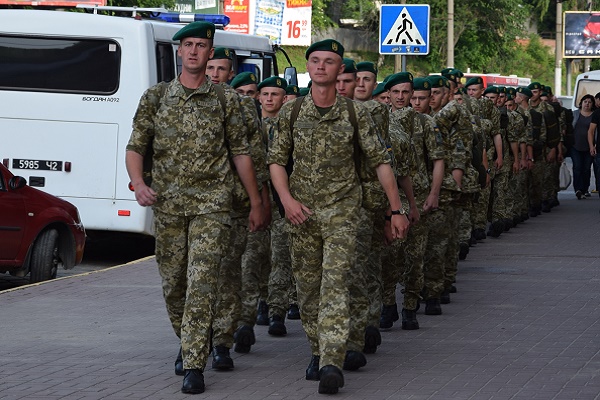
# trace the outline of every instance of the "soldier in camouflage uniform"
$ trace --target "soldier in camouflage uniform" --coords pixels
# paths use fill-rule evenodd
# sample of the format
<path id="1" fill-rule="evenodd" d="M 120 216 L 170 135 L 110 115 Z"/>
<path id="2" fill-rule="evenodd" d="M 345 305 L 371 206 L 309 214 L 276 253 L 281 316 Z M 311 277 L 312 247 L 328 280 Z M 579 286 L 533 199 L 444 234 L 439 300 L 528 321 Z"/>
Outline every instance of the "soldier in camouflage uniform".
<path id="1" fill-rule="evenodd" d="M 249 230 L 260 229 L 264 218 L 260 194 L 237 96 L 225 91 L 226 108 L 222 107 L 217 88 L 206 77 L 206 64 L 213 52 L 212 45 L 215 28 L 213 24 L 205 22 L 194 22 L 179 30 L 172 39 L 181 41 L 178 50 L 183 66 L 180 76 L 168 84 L 162 83 L 148 89 L 141 98 L 133 123 L 133 129 L 126 153 L 126 165 L 139 205 L 153 207 L 155 219 L 156 245 L 156 257 L 162 279 L 163 292 L 169 316 L 175 332 L 180 338 L 182 360 L 176 362 L 176 374 L 184 375 L 182 393 L 201 393 L 205 390 L 203 372 L 210 350 L 210 330 L 213 322 L 220 264 L 226 250 L 231 222 L 233 179 L 232 161 L 250 199 Z M 152 184 L 148 187 L 143 181 L 143 163 L 150 145 L 152 150 Z"/>
<path id="2" fill-rule="evenodd" d="M 307 68 L 312 80 L 311 90 L 306 97 L 286 104 L 281 109 L 277 126 L 270 141 L 268 158 L 273 186 L 279 195 L 291 226 L 290 235 L 292 266 L 297 283 L 298 297 L 303 326 L 311 346 L 312 358 L 305 375 L 308 380 L 319 380 L 319 393 L 336 393 L 345 384 L 341 368 L 345 359 L 350 320 L 349 310 L 348 275 L 355 261 L 356 234 L 362 197 L 355 161 L 355 145 L 359 147 L 371 168 L 376 168 L 392 209 L 391 236 L 396 238 L 405 236 L 409 224 L 401 209 L 401 204 L 390 163 L 391 159 L 382 140 L 375 135 L 373 122 L 364 107 L 336 94 L 335 85 L 337 77 L 343 70 L 343 47 L 338 41 L 328 39 L 314 44 L 306 50 Z M 291 110 L 301 100 L 297 120 L 290 126 Z M 355 113 L 358 126 L 356 131 L 350 120 L 350 106 Z M 291 156 L 293 161 L 293 171 L 289 177 L 285 168 Z"/>
<path id="3" fill-rule="evenodd" d="M 424 260 L 429 230 L 429 213 L 438 207 L 438 199 L 444 172 L 444 145 L 442 137 L 432 118 L 425 113 L 429 111 L 427 99 L 430 95 L 430 82 L 425 78 L 418 78 L 413 81 L 412 73 L 402 72 L 391 76 L 385 86 L 390 90 L 392 109 L 389 126 L 398 125 L 408 134 L 412 142 L 412 151 L 415 155 L 416 169 L 410 172 L 413 195 L 412 202 L 409 196 L 409 219 L 411 226 L 406 241 L 403 246 L 404 256 L 392 261 L 391 267 L 400 271 L 404 297 L 402 312 L 402 329 L 409 330 L 419 329 L 416 313 L 424 283 Z M 382 327 L 388 327 L 393 317 L 393 311 L 389 304 L 384 304 L 381 320 Z M 408 106 L 416 95 L 423 104 L 421 113 Z M 384 293 L 391 291 L 397 282 L 384 276 Z"/>
<path id="4" fill-rule="evenodd" d="M 239 326 L 242 310 L 242 257 L 247 246 L 248 236 L 247 216 L 249 211 L 248 195 L 238 179 L 235 179 L 233 192 L 232 227 L 230 238 L 229 249 L 222 260 L 219 278 L 219 290 L 217 299 L 216 314 L 213 326 L 213 355 L 212 368 L 220 370 L 229 370 L 234 368 L 233 360 L 230 356 L 229 350 L 235 345 L 234 350 L 240 352 L 248 352 L 255 339 L 253 330 Z M 241 107 L 243 120 L 251 150 L 251 154 L 257 173 L 262 201 L 265 208 L 265 219 L 262 225 L 268 225 L 269 219 L 268 187 L 264 184 L 268 179 L 268 173 L 266 169 L 266 150 L 262 144 L 260 128 L 255 100 L 246 96 L 242 96 L 232 87 L 227 85 L 225 80 L 233 75 L 228 72 L 232 67 L 232 61 L 233 53 L 223 48 L 217 48 L 215 56 L 207 63 L 212 72 L 210 76 L 213 83 L 221 85 L 225 91 L 234 93 Z M 256 84 L 256 76 L 250 73 L 235 77 L 232 82 L 236 87 Z"/>
<path id="5" fill-rule="evenodd" d="M 361 160 L 360 176 L 363 193 L 363 200 L 357 238 L 357 257 L 356 268 L 361 271 L 354 275 L 353 286 L 356 296 L 351 292 L 351 326 L 348 344 L 348 350 L 356 352 L 347 357 L 344 367 L 348 369 L 353 369 L 364 363 L 360 353 L 375 353 L 377 348 L 381 343 L 381 336 L 379 330 L 379 322 L 381 306 L 381 293 L 382 285 L 381 258 L 384 242 L 385 212 L 387 208 L 387 199 L 380 185 L 374 170 L 366 168 L 367 160 Z M 355 100 L 360 102 L 367 109 L 373 120 L 378 133 L 385 143 L 390 152 L 391 148 L 389 136 L 389 108 L 385 105 L 371 99 L 373 90 L 377 84 L 377 66 L 372 62 L 366 61 L 356 64 L 356 87 L 354 91 Z M 360 280 L 361 275 L 365 278 Z"/>
<path id="6" fill-rule="evenodd" d="M 524 194 L 526 191 L 521 183 L 524 180 L 519 176 L 524 174 L 523 170 L 526 168 L 526 157 L 525 148 L 526 144 L 525 129 L 525 120 L 522 115 L 516 111 L 516 103 L 513 101 L 516 94 L 507 93 L 505 104 L 509 118 L 511 128 L 508 132 L 508 137 L 510 145 L 512 166 L 511 171 L 511 177 L 509 182 L 509 186 L 513 192 L 513 198 L 511 212 L 514 226 L 524 221 L 522 218 L 522 211 L 525 205 L 526 197 Z"/>
<path id="7" fill-rule="evenodd" d="M 529 185 L 531 178 L 531 172 L 533 155 L 532 147 L 533 143 L 531 116 L 528 109 L 528 101 L 531 94 L 530 90 L 525 87 L 520 87 L 515 90 L 514 100 L 515 106 L 515 111 L 520 114 L 524 124 L 523 133 L 519 145 L 519 153 L 521 165 L 521 172 L 518 176 L 518 181 L 517 186 L 521 196 L 520 209 L 521 220 L 526 221 L 529 217 L 530 204 L 529 191 Z"/>
<path id="8" fill-rule="evenodd" d="M 552 175 L 548 172 L 552 168 L 548 165 L 556 161 L 556 148 L 552 149 L 548 148 L 547 143 L 547 133 L 545 119 L 541 117 L 541 126 L 533 126 L 534 142 L 533 152 L 534 160 L 534 167 L 532 171 L 532 179 L 535 185 L 533 189 L 539 190 L 539 193 L 530 193 L 530 198 L 532 195 L 532 201 L 535 201 L 533 213 L 530 213 L 531 216 L 538 216 L 542 211 L 550 213 L 550 208 L 551 190 L 545 181 Z M 531 92 L 532 96 L 529 100 L 529 107 L 530 113 L 534 112 L 541 113 L 548 111 L 554 112 L 553 107 L 541 99 L 543 87 L 539 82 L 533 82 L 527 87 Z M 539 197 L 540 202 L 537 203 Z"/>

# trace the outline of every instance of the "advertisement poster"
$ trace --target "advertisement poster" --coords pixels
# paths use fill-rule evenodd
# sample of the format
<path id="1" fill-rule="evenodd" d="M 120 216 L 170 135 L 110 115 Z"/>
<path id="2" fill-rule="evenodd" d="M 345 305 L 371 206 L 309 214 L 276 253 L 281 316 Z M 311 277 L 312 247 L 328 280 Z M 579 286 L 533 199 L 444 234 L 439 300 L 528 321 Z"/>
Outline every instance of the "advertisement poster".
<path id="1" fill-rule="evenodd" d="M 563 22 L 564 29 L 563 54 L 563 58 L 600 58 L 600 12 L 565 12 Z"/>
<path id="2" fill-rule="evenodd" d="M 223 29 L 230 31 L 246 34 L 250 32 L 250 0 L 224 0 L 224 10 L 223 14 L 227 15 L 230 19 L 230 23 Z"/>
<path id="3" fill-rule="evenodd" d="M 268 37 L 276 44 L 288 45 L 309 46 L 311 43 L 311 24 L 312 0 L 257 0 L 254 18 L 254 34 Z"/>

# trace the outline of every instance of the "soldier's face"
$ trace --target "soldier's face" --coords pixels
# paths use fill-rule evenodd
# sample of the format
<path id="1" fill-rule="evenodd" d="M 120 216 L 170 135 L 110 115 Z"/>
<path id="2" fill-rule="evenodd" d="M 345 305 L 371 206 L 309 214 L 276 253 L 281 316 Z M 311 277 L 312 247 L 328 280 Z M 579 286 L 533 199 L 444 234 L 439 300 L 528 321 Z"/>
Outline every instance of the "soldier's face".
<path id="1" fill-rule="evenodd" d="M 371 99 L 371 95 L 373 91 L 377 86 L 377 82 L 376 75 L 371 72 L 365 71 L 357 72 L 357 84 L 354 93 L 354 99 L 364 101 Z"/>
<path id="2" fill-rule="evenodd" d="M 514 100 L 510 99 L 512 100 L 506 100 L 504 104 L 508 110 L 515 111 L 517 108 L 517 106 Z"/>
<path id="3" fill-rule="evenodd" d="M 445 105 L 447 97 L 447 93 L 445 88 L 432 88 L 431 91 L 431 95 L 429 104 L 432 109 L 436 111 L 440 109 Z"/>
<path id="4" fill-rule="evenodd" d="M 533 89 L 531 90 L 532 94 L 531 100 L 535 102 L 536 101 L 540 99 L 541 91 L 541 89 Z"/>
<path id="5" fill-rule="evenodd" d="M 259 100 L 261 104 L 263 112 L 269 116 L 275 116 L 279 111 L 281 107 L 284 103 L 285 96 L 285 90 L 279 88 L 271 87 L 265 87 L 260 90 Z"/>
<path id="6" fill-rule="evenodd" d="M 296 99 L 298 96 L 294 94 L 288 94 L 286 95 L 285 95 L 284 99 L 284 103 L 285 103 L 292 100 Z"/>
<path id="7" fill-rule="evenodd" d="M 488 93 L 484 96 L 488 99 L 492 101 L 492 103 L 496 104 L 498 97 L 498 95 L 494 93 Z"/>
<path id="8" fill-rule="evenodd" d="M 500 107 L 504 106 L 506 101 L 506 94 L 504 93 L 499 93 L 496 101 L 496 105 L 499 107 Z"/>
<path id="9" fill-rule="evenodd" d="M 343 73 L 337 76 L 336 85 L 336 89 L 338 93 L 342 96 L 352 99 L 354 98 L 354 94 L 356 86 L 357 86 L 356 75 L 355 73 Z"/>
<path id="10" fill-rule="evenodd" d="M 213 55 L 214 50 L 212 47 L 212 40 L 200 38 L 189 37 L 182 39 L 177 51 L 182 60 L 183 69 L 189 72 L 196 73 L 205 71 L 208 61 Z"/>
<path id="11" fill-rule="evenodd" d="M 398 84 L 390 88 L 390 102 L 394 111 L 401 108 L 410 106 L 410 101 L 412 97 L 413 93 L 412 84 L 408 82 Z"/>
<path id="12" fill-rule="evenodd" d="M 329 51 L 315 51 L 309 55 L 309 59 L 307 61 L 306 67 L 313 85 L 326 86 L 335 84 L 337 80 L 337 76 L 343 72 L 344 66 L 342 62 L 342 58 L 337 54 Z"/>
<path id="13" fill-rule="evenodd" d="M 241 86 L 235 89 L 237 93 L 238 93 L 243 96 L 246 96 L 257 99 L 258 93 L 257 84 L 249 84 L 247 85 Z"/>
<path id="14" fill-rule="evenodd" d="M 477 99 L 481 98 L 484 92 L 483 85 L 479 84 L 474 84 L 476 85 L 471 85 L 467 87 L 467 94 L 471 97 Z"/>
<path id="15" fill-rule="evenodd" d="M 232 69 L 232 61 L 228 59 L 219 59 L 215 60 L 209 60 L 207 64 L 206 74 L 208 75 L 212 82 L 216 84 L 221 83 L 226 83 L 232 79 L 234 73 Z"/>
<path id="16" fill-rule="evenodd" d="M 383 104 L 390 105 L 390 96 L 389 91 L 385 91 L 379 94 L 380 95 L 373 96 L 373 100 L 377 101 Z"/>
<path id="17" fill-rule="evenodd" d="M 429 113 L 430 94 L 431 95 L 430 91 L 414 91 L 411 100 L 411 105 L 417 112 L 422 113 Z"/>

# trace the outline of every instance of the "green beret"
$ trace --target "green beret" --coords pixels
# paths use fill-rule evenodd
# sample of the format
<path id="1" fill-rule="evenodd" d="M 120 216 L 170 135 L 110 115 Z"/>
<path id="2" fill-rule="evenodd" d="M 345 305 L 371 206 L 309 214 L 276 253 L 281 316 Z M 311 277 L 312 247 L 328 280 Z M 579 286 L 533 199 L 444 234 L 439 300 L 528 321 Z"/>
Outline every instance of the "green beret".
<path id="1" fill-rule="evenodd" d="M 368 61 L 364 61 L 356 64 L 357 72 L 370 72 L 376 75 L 378 74 L 378 70 L 377 65 L 373 62 Z"/>
<path id="2" fill-rule="evenodd" d="M 483 85 L 483 79 L 480 77 L 473 77 L 469 79 L 468 79 L 464 86 L 464 87 L 468 87 L 472 85 L 481 84 Z"/>
<path id="3" fill-rule="evenodd" d="M 516 93 L 516 88 L 512 87 L 507 87 L 506 89 L 506 93 L 512 95 L 514 97 Z"/>
<path id="4" fill-rule="evenodd" d="M 506 88 L 505 86 L 497 86 L 498 90 L 498 93 L 507 93 Z"/>
<path id="5" fill-rule="evenodd" d="M 461 70 L 457 69 L 453 69 L 452 72 L 452 73 L 456 75 L 460 78 L 461 78 L 465 75 L 464 74 Z"/>
<path id="6" fill-rule="evenodd" d="M 552 87 L 547 85 L 546 86 L 545 84 L 544 89 L 549 95 L 552 95 Z"/>
<path id="7" fill-rule="evenodd" d="M 520 93 L 528 97 L 529 98 L 531 98 L 533 95 L 531 91 L 532 90 L 527 87 L 520 87 L 516 89 L 517 94 L 518 93 Z"/>
<path id="8" fill-rule="evenodd" d="M 388 90 L 392 87 L 399 84 L 404 83 L 412 83 L 413 81 L 413 75 L 409 72 L 398 72 L 389 77 L 389 78 L 385 85 L 385 89 Z"/>
<path id="9" fill-rule="evenodd" d="M 190 37 L 209 39 L 213 39 L 215 32 L 215 25 L 212 23 L 204 21 L 197 21 L 188 24 L 182 28 L 173 36 L 172 40 L 177 41 L 181 40 L 185 38 Z"/>
<path id="10" fill-rule="evenodd" d="M 448 80 L 446 77 L 439 75 L 431 75 L 427 77 L 428 82 L 429 81 L 431 89 L 432 88 L 442 88 L 448 87 Z"/>
<path id="11" fill-rule="evenodd" d="M 514 99 L 514 95 L 510 93 L 507 93 L 506 98 L 507 102 L 508 100 L 512 100 Z"/>
<path id="12" fill-rule="evenodd" d="M 343 58 L 344 48 L 338 41 L 331 39 L 326 39 L 321 41 L 313 43 L 310 47 L 306 50 L 305 57 L 308 60 L 310 54 L 315 51 L 327 51 L 332 52 L 337 54 Z"/>
<path id="13" fill-rule="evenodd" d="M 273 76 L 268 78 L 267 78 L 258 84 L 258 90 L 259 90 L 265 87 L 270 87 L 279 88 L 285 90 L 287 87 L 287 81 L 284 79 L 277 76 Z"/>
<path id="14" fill-rule="evenodd" d="M 300 96 L 304 96 L 308 95 L 308 94 L 310 90 L 311 89 L 307 87 L 305 88 L 300 88 L 299 90 L 299 94 Z"/>
<path id="15" fill-rule="evenodd" d="M 286 94 L 289 95 L 299 95 L 299 87 L 296 85 L 287 85 L 286 90 Z"/>
<path id="16" fill-rule="evenodd" d="M 214 53 L 212 58 L 210 59 L 214 60 L 221 59 L 226 59 L 233 60 L 233 52 L 229 48 L 221 47 L 218 47 L 214 48 Z"/>
<path id="17" fill-rule="evenodd" d="M 447 68 L 445 68 L 440 71 L 440 74 L 443 75 L 450 73 L 453 69 L 454 68 L 449 67 Z"/>
<path id="18" fill-rule="evenodd" d="M 344 71 L 341 73 L 356 73 L 357 71 L 357 65 L 355 61 L 351 59 L 347 58 L 345 58 L 343 59 Z"/>
<path id="19" fill-rule="evenodd" d="M 383 82 L 386 83 L 387 83 L 387 82 L 393 75 L 392 73 L 391 75 L 387 75 L 384 79 Z"/>
<path id="20" fill-rule="evenodd" d="M 428 79 L 429 78 L 423 77 L 418 77 L 413 80 L 413 89 L 416 91 L 430 91 L 431 89 L 431 84 Z"/>
<path id="21" fill-rule="evenodd" d="M 538 89 L 542 89 L 542 87 L 541 83 L 537 82 L 532 82 L 526 87 L 531 90 Z"/>
<path id="22" fill-rule="evenodd" d="M 376 96 L 388 90 L 386 89 L 385 88 L 385 82 L 381 82 L 380 84 L 379 82 L 374 90 L 373 89 L 372 96 Z"/>
<path id="23" fill-rule="evenodd" d="M 549 97 L 547 96 L 549 96 L 547 91 L 542 91 L 540 95 L 541 96 Z"/>
<path id="24" fill-rule="evenodd" d="M 491 93 L 494 94 L 499 94 L 500 92 L 499 87 L 497 86 L 495 86 L 491 85 L 493 86 L 488 86 L 484 91 L 484 95 L 487 94 Z"/>
<path id="25" fill-rule="evenodd" d="M 231 81 L 231 82 L 230 86 L 235 89 L 239 87 L 251 84 L 258 84 L 257 79 L 255 74 L 251 72 L 243 72 L 239 74 Z"/>

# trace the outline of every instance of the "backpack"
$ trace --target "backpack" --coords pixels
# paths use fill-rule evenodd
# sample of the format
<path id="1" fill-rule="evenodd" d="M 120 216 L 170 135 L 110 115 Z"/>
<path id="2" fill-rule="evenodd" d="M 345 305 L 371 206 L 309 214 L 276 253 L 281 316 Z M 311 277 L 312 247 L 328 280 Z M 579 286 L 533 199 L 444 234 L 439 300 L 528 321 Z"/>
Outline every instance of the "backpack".
<path id="1" fill-rule="evenodd" d="M 530 109 L 531 121 L 532 125 L 533 149 L 533 154 L 534 158 L 541 156 L 543 152 L 544 143 L 540 139 L 542 123 L 544 118 L 543 114 L 535 110 Z"/>
<path id="2" fill-rule="evenodd" d="M 154 154 L 153 147 L 153 142 L 154 138 L 153 136 L 146 148 L 146 152 L 143 158 L 143 169 L 142 173 L 144 182 L 147 186 L 151 186 L 152 182 L 152 177 L 153 155 Z M 219 85 L 214 85 L 216 93 L 225 117 L 226 116 L 226 101 L 223 88 Z M 163 81 L 158 84 L 160 91 L 160 95 L 157 102 L 153 104 L 157 110 L 159 108 L 168 86 L 170 82 Z M 223 127 L 225 131 L 225 118 L 223 120 Z"/>
<path id="3" fill-rule="evenodd" d="M 543 112 L 543 115 L 546 126 L 546 146 L 549 148 L 554 148 L 560 143 L 561 139 L 561 135 L 558 117 L 562 111 L 562 107 L 558 104 L 550 103 L 553 107 L 553 111 L 547 110 Z"/>

